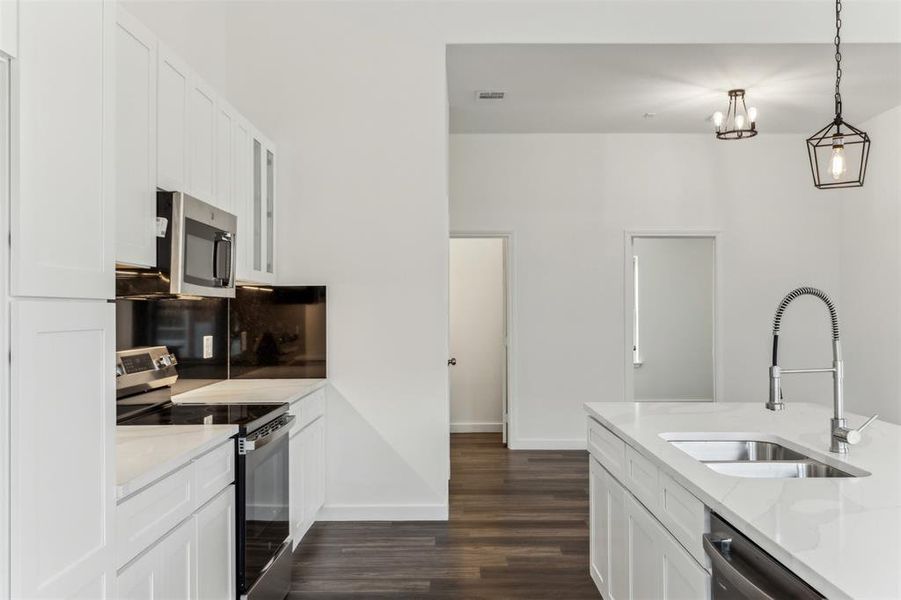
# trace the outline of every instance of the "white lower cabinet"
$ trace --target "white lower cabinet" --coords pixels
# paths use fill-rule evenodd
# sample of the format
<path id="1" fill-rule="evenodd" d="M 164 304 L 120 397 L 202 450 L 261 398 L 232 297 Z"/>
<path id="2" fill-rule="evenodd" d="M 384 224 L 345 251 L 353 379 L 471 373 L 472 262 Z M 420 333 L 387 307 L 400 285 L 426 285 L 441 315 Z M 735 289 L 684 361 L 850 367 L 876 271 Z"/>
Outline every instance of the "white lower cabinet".
<path id="1" fill-rule="evenodd" d="M 194 516 L 196 547 L 196 564 L 197 598 L 201 600 L 235 599 L 236 574 L 235 570 L 236 550 L 235 525 L 236 521 L 235 510 L 235 497 L 233 485 L 228 488 L 202 508 Z"/>
<path id="2" fill-rule="evenodd" d="M 299 544 L 303 537 L 315 521 L 318 513 L 324 502 L 325 496 L 325 418 L 321 416 L 292 435 L 290 439 L 290 522 L 294 549 Z"/>
<path id="3" fill-rule="evenodd" d="M 234 440 L 230 439 L 223 444 L 191 460 L 172 473 L 121 500 L 117 506 L 116 523 L 117 536 L 116 561 L 118 572 L 116 583 L 119 600 L 208 600 L 235 599 L 236 589 L 236 504 L 234 480 Z"/>
<path id="4" fill-rule="evenodd" d="M 193 600 L 196 596 L 196 570 L 193 565 L 196 548 L 193 520 L 185 521 L 151 548 L 120 572 L 117 579 L 118 599 L 123 600 Z"/>
<path id="5" fill-rule="evenodd" d="M 11 303 L 11 329 L 10 446 L 2 452 L 10 457 L 10 507 L 9 566 L 10 596 L 17 599 L 111 597 L 115 570 L 115 394 L 113 372 L 115 345 L 115 324 L 114 305 L 104 301 L 38 300 L 15 299 Z M 53 364 L 53 376 L 48 376 L 47 367 Z"/>
<path id="6" fill-rule="evenodd" d="M 590 552 L 591 574 L 605 600 L 690 600 L 709 598 L 709 574 L 658 521 L 655 516 L 592 457 L 590 468 L 590 515 L 591 527 Z"/>

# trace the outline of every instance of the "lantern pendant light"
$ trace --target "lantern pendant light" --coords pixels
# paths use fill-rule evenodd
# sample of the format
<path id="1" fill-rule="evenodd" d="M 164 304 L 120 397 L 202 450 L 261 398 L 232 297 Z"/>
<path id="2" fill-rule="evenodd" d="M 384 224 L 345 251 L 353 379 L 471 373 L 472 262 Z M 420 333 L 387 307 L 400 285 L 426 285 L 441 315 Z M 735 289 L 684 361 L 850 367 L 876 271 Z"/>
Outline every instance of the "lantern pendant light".
<path id="1" fill-rule="evenodd" d="M 844 121 L 842 115 L 842 100 L 840 90 L 840 84 L 842 75 L 840 46 L 841 12 L 842 7 L 841 0 L 836 0 L 836 34 L 834 39 L 836 68 L 836 75 L 834 95 L 835 116 L 834 120 L 807 139 L 807 147 L 814 183 L 817 188 L 822 189 L 857 187 L 863 186 L 867 166 L 870 144 L 870 139 L 867 133 Z"/>
<path id="2" fill-rule="evenodd" d="M 733 89 L 728 92 L 729 104 L 725 114 L 718 111 L 713 115 L 716 137 L 721 140 L 744 139 L 756 136 L 758 132 L 756 128 L 757 110 L 753 107 L 747 108 L 745 101 L 745 89 Z"/>

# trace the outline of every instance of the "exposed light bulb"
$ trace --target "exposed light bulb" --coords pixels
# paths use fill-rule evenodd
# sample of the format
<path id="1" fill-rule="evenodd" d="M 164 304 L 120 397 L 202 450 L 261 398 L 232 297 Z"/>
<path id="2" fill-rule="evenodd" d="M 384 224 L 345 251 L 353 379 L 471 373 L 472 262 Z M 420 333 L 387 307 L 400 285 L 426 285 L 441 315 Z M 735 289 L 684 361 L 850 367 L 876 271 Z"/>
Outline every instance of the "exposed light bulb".
<path id="1" fill-rule="evenodd" d="M 750 107 L 748 110 L 748 118 L 751 123 L 756 123 L 757 119 L 757 111 L 756 107 Z"/>
<path id="2" fill-rule="evenodd" d="M 832 154 L 830 164 L 830 170 L 832 179 L 837 181 L 841 179 L 847 170 L 847 166 L 844 153 L 843 139 L 839 137 L 840 138 L 833 138 Z"/>
<path id="3" fill-rule="evenodd" d="M 744 129 L 745 121 L 745 116 L 740 114 L 735 116 L 735 127 L 738 131 Z"/>
<path id="4" fill-rule="evenodd" d="M 713 121 L 717 130 L 719 130 L 723 123 L 724 116 L 722 112 L 718 111 L 713 114 Z"/>

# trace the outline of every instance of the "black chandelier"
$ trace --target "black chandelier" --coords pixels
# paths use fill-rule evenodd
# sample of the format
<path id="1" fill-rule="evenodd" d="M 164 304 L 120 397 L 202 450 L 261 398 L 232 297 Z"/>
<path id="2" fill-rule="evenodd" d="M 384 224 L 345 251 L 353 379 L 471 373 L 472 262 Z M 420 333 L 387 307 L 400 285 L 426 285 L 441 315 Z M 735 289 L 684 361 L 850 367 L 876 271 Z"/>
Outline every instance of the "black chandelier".
<path id="1" fill-rule="evenodd" d="M 844 121 L 842 117 L 842 100 L 840 90 L 840 84 L 842 75 L 840 43 L 841 15 L 841 0 L 836 0 L 836 34 L 834 39 L 836 68 L 836 75 L 834 95 L 835 115 L 834 120 L 807 139 L 808 154 L 815 186 L 820 189 L 858 187 L 863 186 L 865 177 L 870 145 L 870 139 L 867 133 Z"/>
<path id="2" fill-rule="evenodd" d="M 748 108 L 745 102 L 745 89 L 733 89 L 728 92 L 729 104 L 725 114 L 719 111 L 713 114 L 713 119 L 717 139 L 725 140 L 750 138 L 757 135 L 756 122 L 758 113 L 754 107 Z"/>

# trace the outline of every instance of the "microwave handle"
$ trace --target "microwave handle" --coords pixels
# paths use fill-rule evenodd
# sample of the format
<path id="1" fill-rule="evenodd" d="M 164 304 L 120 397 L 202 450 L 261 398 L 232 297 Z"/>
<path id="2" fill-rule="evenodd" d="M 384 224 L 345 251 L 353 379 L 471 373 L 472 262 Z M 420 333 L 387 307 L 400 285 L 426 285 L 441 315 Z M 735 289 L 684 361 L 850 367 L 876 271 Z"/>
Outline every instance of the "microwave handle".
<path id="1" fill-rule="evenodd" d="M 224 287 L 230 287 L 232 282 L 233 237 L 231 233 L 218 233 L 214 244 L 213 267 L 213 277 L 222 281 Z M 226 245 L 226 259 L 224 276 L 219 272 L 220 254 L 223 245 Z"/>

